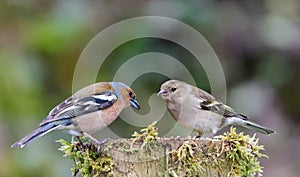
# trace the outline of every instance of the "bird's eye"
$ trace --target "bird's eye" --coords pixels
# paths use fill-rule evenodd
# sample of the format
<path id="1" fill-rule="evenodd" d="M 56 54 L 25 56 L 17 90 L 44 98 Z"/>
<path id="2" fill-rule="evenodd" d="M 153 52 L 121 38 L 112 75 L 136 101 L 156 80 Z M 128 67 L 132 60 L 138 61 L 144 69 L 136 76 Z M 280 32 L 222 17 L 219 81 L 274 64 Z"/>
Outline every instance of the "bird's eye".
<path id="1" fill-rule="evenodd" d="M 130 90 L 128 93 L 131 98 L 133 94 Z"/>
<path id="2" fill-rule="evenodd" d="M 174 92 L 178 89 L 177 88 L 173 88 L 175 87 L 171 88 L 171 91 Z"/>

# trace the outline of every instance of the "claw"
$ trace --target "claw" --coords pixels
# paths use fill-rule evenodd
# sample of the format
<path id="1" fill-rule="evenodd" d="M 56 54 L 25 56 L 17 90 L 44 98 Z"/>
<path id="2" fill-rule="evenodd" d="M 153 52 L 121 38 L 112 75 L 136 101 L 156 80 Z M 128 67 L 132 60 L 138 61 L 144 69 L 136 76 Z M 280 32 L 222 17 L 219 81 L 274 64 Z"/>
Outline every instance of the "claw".
<path id="1" fill-rule="evenodd" d="M 88 133 L 84 133 L 84 136 L 88 137 L 90 139 L 98 145 L 97 147 L 97 151 L 99 155 L 100 153 L 100 149 L 102 144 L 104 144 L 110 140 L 110 138 L 105 138 L 104 140 L 100 141 L 89 134 Z"/>
<path id="2" fill-rule="evenodd" d="M 100 154 L 101 152 L 101 145 L 107 143 L 110 139 L 111 138 L 106 138 L 101 141 L 98 141 L 97 144 L 98 145 L 97 148 L 97 153 Z"/>

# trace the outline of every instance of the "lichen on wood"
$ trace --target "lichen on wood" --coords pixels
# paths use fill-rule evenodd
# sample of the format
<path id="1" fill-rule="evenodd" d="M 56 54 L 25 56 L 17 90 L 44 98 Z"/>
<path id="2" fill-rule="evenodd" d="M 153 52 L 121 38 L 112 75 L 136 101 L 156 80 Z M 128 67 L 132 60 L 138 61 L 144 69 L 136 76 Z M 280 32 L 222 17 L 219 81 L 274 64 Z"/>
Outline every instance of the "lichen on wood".
<path id="1" fill-rule="evenodd" d="M 222 176 L 262 176 L 263 170 L 259 163 L 258 157 L 268 157 L 260 152 L 264 147 L 258 144 L 258 140 L 255 135 L 251 137 L 242 133 L 236 133 L 236 128 L 231 128 L 229 132 L 213 138 L 202 139 L 194 138 L 162 138 L 158 137 L 158 129 L 155 127 L 156 121 L 146 128 L 141 130 L 141 133 L 134 132 L 133 138 L 112 140 L 104 144 L 98 149 L 97 145 L 87 141 L 82 149 L 80 144 L 74 140 L 70 143 L 64 140 L 60 140 L 61 145 L 60 150 L 68 157 L 74 161 L 73 174 L 76 176 L 77 172 L 82 176 L 86 177 L 95 176 L 127 176 L 131 177 L 140 176 L 146 177 L 159 176 Z"/>

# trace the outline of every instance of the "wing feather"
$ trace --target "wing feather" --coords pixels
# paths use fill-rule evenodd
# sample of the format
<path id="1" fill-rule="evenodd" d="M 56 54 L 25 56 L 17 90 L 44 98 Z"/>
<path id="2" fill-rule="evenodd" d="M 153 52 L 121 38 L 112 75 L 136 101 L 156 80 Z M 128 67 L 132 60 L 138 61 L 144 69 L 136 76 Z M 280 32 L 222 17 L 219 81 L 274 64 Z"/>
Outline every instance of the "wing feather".
<path id="1" fill-rule="evenodd" d="M 201 108 L 204 110 L 209 110 L 218 114 L 222 115 L 226 117 L 238 117 L 243 119 L 247 119 L 247 117 L 241 114 L 238 114 L 235 110 L 228 106 L 220 102 L 216 101 L 212 101 L 212 102 L 205 100 L 200 103 Z"/>
<path id="2" fill-rule="evenodd" d="M 47 124 L 47 123 L 59 120 L 67 119 L 90 113 L 97 111 L 106 109 L 111 106 L 116 102 L 118 98 L 116 94 L 112 91 L 108 90 L 110 91 L 99 92 L 101 93 L 96 93 L 92 95 L 77 99 L 75 99 L 71 97 L 67 99 L 51 110 L 47 117 L 40 123 L 40 126 Z"/>

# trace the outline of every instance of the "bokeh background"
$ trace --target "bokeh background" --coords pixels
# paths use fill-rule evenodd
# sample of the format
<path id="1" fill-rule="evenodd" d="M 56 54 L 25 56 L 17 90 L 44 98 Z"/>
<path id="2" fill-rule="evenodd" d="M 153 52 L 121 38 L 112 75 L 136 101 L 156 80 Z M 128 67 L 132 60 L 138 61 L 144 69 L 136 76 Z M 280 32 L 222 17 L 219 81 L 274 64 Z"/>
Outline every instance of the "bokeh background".
<path id="1" fill-rule="evenodd" d="M 277 134 L 268 137 L 258 134 L 262 144 L 266 147 L 266 153 L 270 159 L 262 159 L 261 163 L 265 168 L 264 176 L 269 177 L 292 176 L 299 176 L 300 168 L 300 143 L 299 139 L 300 127 L 300 111 L 299 107 L 300 91 L 300 83 L 299 79 L 300 69 L 300 2 L 296 0 L 282 1 L 278 0 L 228 1 L 217 0 L 207 1 L 142 1 L 136 0 L 124 1 L 74 0 L 46 1 L 28 0 L 24 1 L 10 0 L 0 1 L 0 176 L 7 177 L 38 177 L 71 176 L 72 161 L 62 157 L 62 153 L 57 150 L 60 145 L 54 141 L 61 138 L 72 139 L 64 132 L 54 132 L 36 141 L 22 149 L 10 149 L 11 144 L 34 129 L 53 107 L 72 93 L 72 82 L 74 70 L 78 59 L 82 51 L 92 38 L 105 28 L 122 20 L 134 17 L 149 15 L 170 17 L 181 21 L 193 27 L 206 38 L 217 54 L 223 67 L 227 85 L 227 102 L 237 110 L 248 115 L 254 120 L 276 130 Z M 103 81 L 112 80 L 115 73 L 121 65 L 133 56 L 146 52 L 161 52 L 172 56 L 182 62 L 192 74 L 198 86 L 209 91 L 210 87 L 205 71 L 190 53 L 177 44 L 162 39 L 144 38 L 130 41 L 120 46 L 111 53 L 105 61 L 98 75 L 97 81 Z M 158 90 L 161 83 L 168 79 L 164 75 L 153 73 L 148 73 L 137 78 L 132 86 L 138 94 L 138 98 L 143 108 L 138 114 L 147 114 L 152 111 L 148 103 L 149 96 Z M 133 131 L 141 128 L 132 126 L 121 120 L 117 120 L 109 128 L 119 135 L 125 137 L 130 137 Z M 158 123 L 160 133 L 163 134 L 175 124 L 173 119 L 167 113 Z M 176 31 L 169 31 L 177 36 Z M 139 30 L 145 30 L 142 25 Z M 245 132 L 253 134 L 250 130 Z"/>

